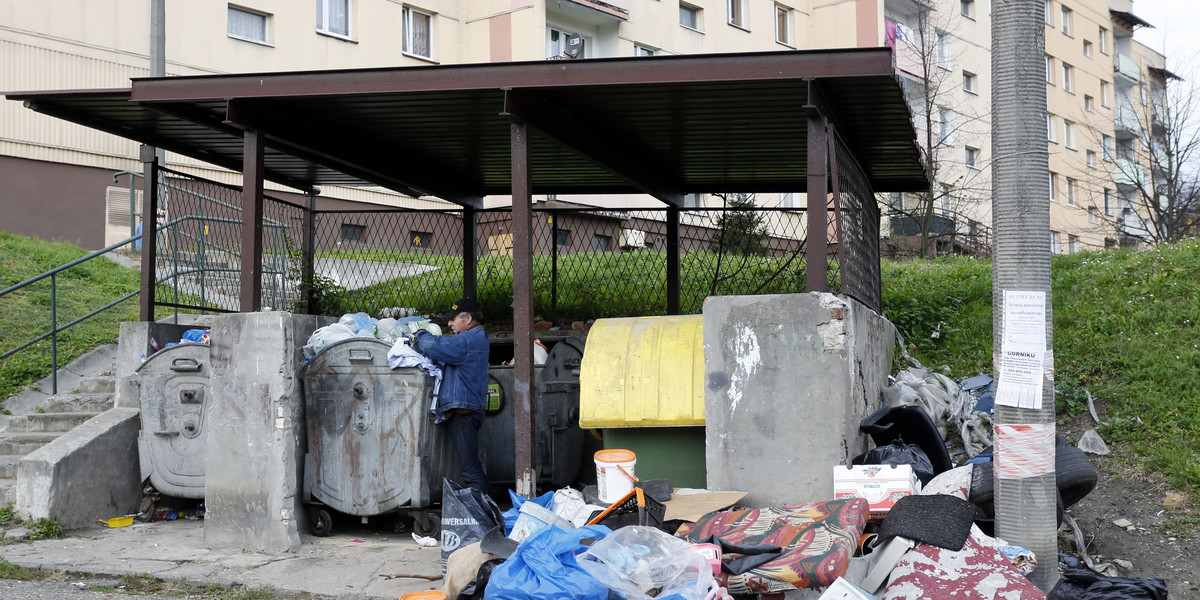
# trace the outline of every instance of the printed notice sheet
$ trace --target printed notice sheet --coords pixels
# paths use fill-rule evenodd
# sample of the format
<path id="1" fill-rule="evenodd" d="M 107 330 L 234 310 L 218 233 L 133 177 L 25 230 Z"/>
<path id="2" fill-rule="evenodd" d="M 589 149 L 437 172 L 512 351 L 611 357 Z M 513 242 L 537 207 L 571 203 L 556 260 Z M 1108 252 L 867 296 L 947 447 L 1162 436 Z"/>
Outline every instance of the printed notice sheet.
<path id="1" fill-rule="evenodd" d="M 1035 410 L 1041 409 L 1043 392 L 1043 372 L 1046 353 L 1045 291 L 1005 291 L 1004 314 L 1004 333 L 1001 351 L 999 377 L 995 400 L 997 404 Z"/>

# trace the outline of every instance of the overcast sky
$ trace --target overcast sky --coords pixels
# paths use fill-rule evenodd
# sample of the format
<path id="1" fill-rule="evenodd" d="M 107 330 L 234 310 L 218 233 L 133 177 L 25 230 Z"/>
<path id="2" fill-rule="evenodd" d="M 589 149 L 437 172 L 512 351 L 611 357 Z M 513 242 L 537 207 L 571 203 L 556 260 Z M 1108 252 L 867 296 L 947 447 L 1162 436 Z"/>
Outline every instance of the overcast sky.
<path id="1" fill-rule="evenodd" d="M 1135 33 L 1135 39 L 1151 48 L 1166 55 L 1168 69 L 1186 78 L 1190 87 L 1197 87 L 1195 77 L 1200 74 L 1197 68 L 1200 64 L 1200 0 L 1134 0 L 1133 7 L 1134 14 L 1153 25 L 1153 28 L 1138 28 Z"/>

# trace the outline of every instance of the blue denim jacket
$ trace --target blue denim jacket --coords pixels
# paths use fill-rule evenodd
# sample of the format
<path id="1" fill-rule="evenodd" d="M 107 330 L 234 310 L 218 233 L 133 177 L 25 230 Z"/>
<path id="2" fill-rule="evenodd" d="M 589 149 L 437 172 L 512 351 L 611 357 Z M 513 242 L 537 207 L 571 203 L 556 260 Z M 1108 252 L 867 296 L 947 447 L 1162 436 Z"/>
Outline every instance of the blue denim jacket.
<path id="1" fill-rule="evenodd" d="M 486 403 L 488 361 L 490 346 L 489 339 L 482 326 L 476 326 L 466 331 L 452 336 L 436 336 L 423 330 L 416 332 L 417 349 L 432 360 L 444 363 L 442 383 L 439 394 L 439 412 L 457 409 L 466 409 L 482 412 Z"/>

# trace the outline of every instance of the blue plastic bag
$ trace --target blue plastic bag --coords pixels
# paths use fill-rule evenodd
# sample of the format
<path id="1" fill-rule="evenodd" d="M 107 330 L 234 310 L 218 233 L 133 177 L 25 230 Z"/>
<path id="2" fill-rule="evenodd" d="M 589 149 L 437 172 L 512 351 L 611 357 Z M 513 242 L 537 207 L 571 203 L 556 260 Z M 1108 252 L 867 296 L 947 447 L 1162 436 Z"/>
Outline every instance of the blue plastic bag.
<path id="1" fill-rule="evenodd" d="M 543 600 L 553 598 L 570 598 L 576 600 L 607 600 L 609 589 L 577 564 L 576 555 L 588 548 L 580 542 L 591 539 L 600 539 L 612 532 L 608 527 L 597 525 L 566 530 L 551 527 L 523 541 L 506 561 L 494 569 L 485 591 L 487 600 Z"/>
<path id="2" fill-rule="evenodd" d="M 519 508 L 526 502 L 533 502 L 538 505 L 550 510 L 554 492 L 548 492 L 536 498 L 527 499 L 510 489 L 508 490 L 512 503 L 512 507 L 502 513 L 505 521 L 505 536 L 511 533 L 516 522 L 519 517 Z"/>

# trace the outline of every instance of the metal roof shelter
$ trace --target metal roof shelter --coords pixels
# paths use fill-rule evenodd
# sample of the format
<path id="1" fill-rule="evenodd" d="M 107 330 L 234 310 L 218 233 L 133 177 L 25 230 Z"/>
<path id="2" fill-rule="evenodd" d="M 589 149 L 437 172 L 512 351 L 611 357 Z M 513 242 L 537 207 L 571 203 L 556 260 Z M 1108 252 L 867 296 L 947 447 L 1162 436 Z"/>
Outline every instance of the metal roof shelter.
<path id="1" fill-rule="evenodd" d="M 875 191 L 917 191 L 929 189 L 908 110 L 888 48 L 623 58 L 134 79 L 131 89 L 9 93 L 34 110 L 244 173 L 242 248 L 261 249 L 263 180 L 269 180 L 311 193 L 318 184 L 377 185 L 411 195 L 437 197 L 464 206 L 464 291 L 475 292 L 475 212 L 487 194 L 513 197 L 514 308 L 517 406 L 517 478 L 519 491 L 532 493 L 532 279 L 530 210 L 532 194 L 648 194 L 668 204 L 667 276 L 670 311 L 678 312 L 678 210 L 686 193 L 808 191 L 808 231 L 824 231 L 831 177 L 836 187 L 837 167 L 828 153 L 834 136 L 850 150 Z M 242 311 L 260 309 L 261 251 L 243 252 Z M 808 289 L 825 289 L 825 245 L 809 244 Z M 155 214 L 157 199 L 153 154 L 145 153 L 147 214 Z M 153 315 L 153 269 L 146 269 L 142 281 L 142 318 Z M 153 257 L 154 235 L 147 235 L 142 250 Z"/>

